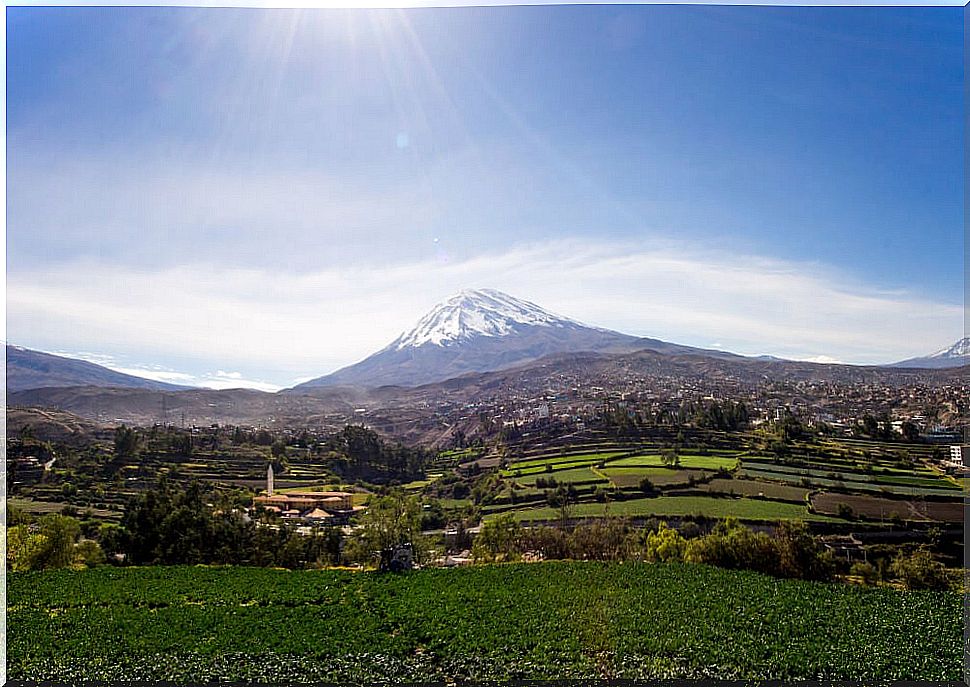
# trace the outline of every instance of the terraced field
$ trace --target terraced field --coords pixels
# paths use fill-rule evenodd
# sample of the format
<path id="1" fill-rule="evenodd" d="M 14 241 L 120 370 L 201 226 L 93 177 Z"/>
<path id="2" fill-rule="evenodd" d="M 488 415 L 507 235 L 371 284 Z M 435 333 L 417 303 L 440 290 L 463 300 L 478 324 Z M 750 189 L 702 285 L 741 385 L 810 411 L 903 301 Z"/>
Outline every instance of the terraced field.
<path id="1" fill-rule="evenodd" d="M 719 469 L 732 470 L 738 465 L 738 458 L 734 456 L 702 455 L 691 454 L 680 454 L 679 468 L 694 469 L 717 470 Z M 608 467 L 650 467 L 663 466 L 664 464 L 659 453 L 627 457 L 609 461 Z"/>
<path id="2" fill-rule="evenodd" d="M 799 503 L 805 503 L 810 489 L 782 484 L 744 479 L 731 479 L 715 478 L 709 482 L 697 485 L 694 489 L 707 492 L 731 495 L 754 496 L 760 496 L 769 499 Z"/>
<path id="3" fill-rule="evenodd" d="M 948 501 L 944 502 L 924 500 L 889 499 L 866 495 L 821 493 L 813 495 L 811 500 L 813 507 L 818 513 L 829 514 L 837 514 L 840 504 L 850 507 L 855 515 L 874 520 L 889 520 L 895 515 L 907 520 L 932 520 L 953 523 L 964 523 L 964 501 Z"/>
<path id="4" fill-rule="evenodd" d="M 617 501 L 608 503 L 590 502 L 578 503 L 570 508 L 570 518 L 602 517 L 608 515 L 635 517 L 659 517 L 703 515 L 710 517 L 724 517 L 733 516 L 743 520 L 760 521 L 774 521 L 786 519 L 798 519 L 820 521 L 844 521 L 827 515 L 810 513 L 806 505 L 758 499 L 703 496 L 658 496 Z M 513 511 L 515 518 L 520 521 L 554 521 L 560 518 L 560 509 L 549 507 L 524 508 Z"/>
<path id="5" fill-rule="evenodd" d="M 566 484 L 592 484 L 601 483 L 606 484 L 607 480 L 597 474 L 588 466 L 583 466 L 549 472 L 544 471 L 531 473 L 523 476 L 508 478 L 516 483 L 524 486 L 531 487 L 535 485 L 537 480 L 542 478 L 549 479 L 555 479 L 557 483 Z"/>
<path id="6" fill-rule="evenodd" d="M 336 571 L 290 571 L 246 568 L 162 567 L 8 574 L 8 678 L 73 682 L 84 680 L 200 682 L 440 682 L 458 680 L 602 678 L 914 680 L 959 681 L 962 676 L 962 597 L 952 592 L 912 592 L 773 579 L 751 572 L 721 570 L 702 565 L 568 562 L 425 570 L 398 576 Z"/>
<path id="7" fill-rule="evenodd" d="M 662 488 L 689 484 L 691 478 L 697 481 L 712 477 L 714 473 L 710 471 L 700 470 L 674 469 L 663 467 L 606 467 L 597 469 L 602 474 L 607 476 L 612 484 L 620 488 L 638 488 L 642 479 L 648 478 L 654 486 Z"/>
<path id="8" fill-rule="evenodd" d="M 502 476 L 522 476 L 550 471 L 570 469 L 578 466 L 593 465 L 608 459 L 625 454 L 621 451 L 611 451 L 609 452 L 587 453 L 572 454 L 567 456 L 559 455 L 550 455 L 546 457 L 510 463 L 507 469 L 502 472 Z"/>
<path id="9" fill-rule="evenodd" d="M 740 472 L 742 476 L 749 478 L 796 483 L 808 482 L 811 487 L 831 487 L 853 491 L 886 493 L 912 497 L 919 496 L 960 497 L 960 490 L 953 485 L 943 480 L 938 480 L 939 486 L 935 488 L 920 486 L 889 483 L 863 473 L 840 473 L 830 470 L 810 469 L 781 465 L 768 465 L 744 463 Z"/>

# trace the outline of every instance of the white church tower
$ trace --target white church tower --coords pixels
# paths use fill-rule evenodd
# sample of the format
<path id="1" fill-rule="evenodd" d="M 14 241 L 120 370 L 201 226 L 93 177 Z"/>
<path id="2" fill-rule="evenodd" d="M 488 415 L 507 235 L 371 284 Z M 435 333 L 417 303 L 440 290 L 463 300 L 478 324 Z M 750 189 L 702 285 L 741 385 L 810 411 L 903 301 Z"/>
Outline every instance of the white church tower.
<path id="1" fill-rule="evenodd" d="M 273 467 L 271 463 L 268 466 L 266 479 L 267 483 L 266 491 L 268 496 L 272 496 L 274 488 L 274 476 Z"/>

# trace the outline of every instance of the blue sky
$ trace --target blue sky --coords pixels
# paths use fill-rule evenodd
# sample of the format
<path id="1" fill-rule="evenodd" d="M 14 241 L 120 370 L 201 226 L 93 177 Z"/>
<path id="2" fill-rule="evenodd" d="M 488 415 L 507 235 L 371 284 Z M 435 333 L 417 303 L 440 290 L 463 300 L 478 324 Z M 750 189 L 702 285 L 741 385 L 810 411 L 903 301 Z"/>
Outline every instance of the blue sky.
<path id="1" fill-rule="evenodd" d="M 930 352 L 963 334 L 962 9 L 645 6 L 556 6 L 363 11 L 172 8 L 7 8 L 7 197 L 8 341 L 96 358 L 115 366 L 219 385 L 260 382 L 270 388 L 331 371 L 382 347 L 434 304 L 460 288 L 495 287 L 592 324 L 689 344 L 810 359 L 883 362 Z"/>

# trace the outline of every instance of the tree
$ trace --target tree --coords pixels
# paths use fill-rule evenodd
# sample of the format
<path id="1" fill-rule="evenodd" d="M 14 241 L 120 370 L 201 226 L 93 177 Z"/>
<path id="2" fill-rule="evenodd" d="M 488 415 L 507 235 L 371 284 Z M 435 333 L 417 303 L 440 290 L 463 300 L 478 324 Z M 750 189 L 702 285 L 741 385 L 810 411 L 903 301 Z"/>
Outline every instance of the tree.
<path id="1" fill-rule="evenodd" d="M 709 535 L 687 541 L 683 560 L 694 563 L 703 563 L 731 569 L 750 569 L 774 575 L 779 575 L 779 554 L 777 542 L 764 532 L 755 533 L 743 525 L 736 518 L 730 517 L 718 522 Z"/>
<path id="2" fill-rule="evenodd" d="M 14 571 L 21 571 L 30 570 L 37 553 L 46 545 L 46 538 L 37 533 L 31 533 L 27 525 L 10 526 L 7 532 L 7 544 L 6 548 L 7 566 Z"/>
<path id="3" fill-rule="evenodd" d="M 920 546 L 908 556 L 901 554 L 894 559 L 891 566 L 891 572 L 904 583 L 907 589 L 914 590 L 918 589 L 945 590 L 950 587 L 944 565 L 936 560 L 930 550 L 924 546 Z"/>
<path id="4" fill-rule="evenodd" d="M 169 441 L 171 450 L 177 455 L 184 457 L 189 457 L 192 453 L 193 443 L 191 434 L 179 434 L 177 433 L 170 437 Z"/>
<path id="5" fill-rule="evenodd" d="M 521 556 L 522 528 L 511 513 L 493 519 L 485 521 L 472 547 L 472 555 L 476 561 L 491 562 L 503 560 L 516 560 Z"/>
<path id="6" fill-rule="evenodd" d="M 630 528 L 626 520 L 613 517 L 597 518 L 592 524 L 581 525 L 575 528 L 569 537 L 569 548 L 573 556 L 588 560 L 619 560 L 625 558 L 629 552 L 630 536 Z"/>
<path id="7" fill-rule="evenodd" d="M 114 444 L 115 457 L 128 459 L 137 457 L 140 446 L 140 439 L 137 433 L 132 429 L 123 424 L 115 429 Z"/>
<path id="8" fill-rule="evenodd" d="M 804 579 L 822 581 L 831 579 L 834 573 L 834 565 L 830 553 L 823 550 L 818 541 L 811 533 L 806 523 L 797 521 L 782 521 L 777 528 L 776 535 L 779 556 L 780 572 L 782 576 Z"/>
<path id="9" fill-rule="evenodd" d="M 549 505 L 559 510 L 560 527 L 565 528 L 570 518 L 573 505 L 578 497 L 578 492 L 573 484 L 561 484 L 553 491 L 547 492 L 547 501 Z"/>
<path id="10" fill-rule="evenodd" d="M 74 555 L 75 565 L 86 567 L 94 567 L 105 563 L 105 556 L 101 547 L 97 541 L 86 539 L 79 542 L 75 547 Z"/>
<path id="11" fill-rule="evenodd" d="M 907 420 L 901 424 L 901 433 L 904 440 L 908 442 L 916 442 L 919 438 L 919 429 L 917 425 L 911 421 Z"/>
<path id="12" fill-rule="evenodd" d="M 803 435 L 804 431 L 802 424 L 794 414 L 786 408 L 776 426 L 780 439 L 784 442 L 789 442 L 798 439 Z"/>
<path id="13" fill-rule="evenodd" d="M 360 527 L 358 535 L 362 550 L 370 553 L 371 557 L 377 559 L 381 569 L 387 569 L 396 549 L 401 546 L 413 546 L 416 558 L 421 556 L 419 537 L 422 509 L 420 502 L 416 496 L 406 496 L 402 493 L 398 492 L 373 500 L 359 520 Z"/>
<path id="14" fill-rule="evenodd" d="M 661 522 L 657 530 L 647 534 L 644 556 L 647 561 L 657 561 L 661 562 L 674 561 L 682 561 L 687 547 L 687 542 L 676 529 L 668 527 L 666 522 Z"/>
<path id="15" fill-rule="evenodd" d="M 26 525 L 21 525 L 11 528 L 8 534 L 8 563 L 13 570 L 40 570 L 70 567 L 75 560 L 75 545 L 80 532 L 80 525 L 75 519 L 58 514 L 50 514 L 40 519 L 38 532 L 32 533 Z"/>
<path id="16" fill-rule="evenodd" d="M 661 461 L 665 467 L 676 468 L 680 466 L 680 457 L 674 449 L 662 449 L 660 455 Z"/>

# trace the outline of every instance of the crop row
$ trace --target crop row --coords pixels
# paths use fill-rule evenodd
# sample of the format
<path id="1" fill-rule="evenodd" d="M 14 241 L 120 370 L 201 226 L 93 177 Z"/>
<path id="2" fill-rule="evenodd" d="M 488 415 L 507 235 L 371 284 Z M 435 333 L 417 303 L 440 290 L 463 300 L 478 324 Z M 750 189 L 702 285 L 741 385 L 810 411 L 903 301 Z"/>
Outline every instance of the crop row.
<path id="1" fill-rule="evenodd" d="M 561 562 L 422 571 L 400 576 L 334 571 L 293 572 L 239 568 L 191 568 L 104 569 L 9 575 L 8 674 L 13 679 L 61 679 L 85 671 L 109 679 L 317 679 L 410 681 L 429 678 L 700 677 L 959 680 L 962 666 L 962 604 L 958 593 L 912 592 L 782 580 L 699 565 Z"/>

